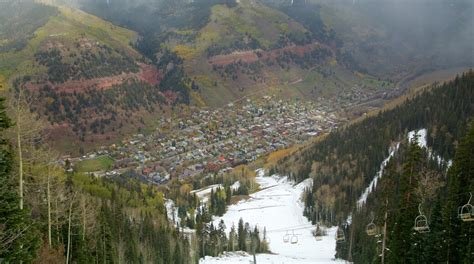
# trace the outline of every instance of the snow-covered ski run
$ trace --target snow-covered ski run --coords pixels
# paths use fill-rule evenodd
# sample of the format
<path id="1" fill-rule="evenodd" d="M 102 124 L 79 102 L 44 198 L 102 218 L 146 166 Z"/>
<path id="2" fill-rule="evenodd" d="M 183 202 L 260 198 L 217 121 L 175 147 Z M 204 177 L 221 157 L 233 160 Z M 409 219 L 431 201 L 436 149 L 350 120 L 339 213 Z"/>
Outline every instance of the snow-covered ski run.
<path id="1" fill-rule="evenodd" d="M 240 217 L 252 227 L 257 225 L 262 234 L 265 227 L 266 235 L 272 254 L 257 254 L 257 263 L 272 264 L 310 264 L 343 262 L 334 259 L 336 243 L 335 238 L 335 228 L 328 229 L 328 233 L 321 241 L 317 241 L 311 232 L 316 228 L 303 215 L 304 206 L 301 200 L 301 196 L 305 188 L 311 186 L 312 180 L 308 179 L 296 185 L 285 177 L 273 176 L 265 178 L 260 170 L 259 175 L 256 179 L 259 184 L 261 190 L 251 195 L 249 199 L 240 202 L 234 205 L 229 206 L 227 213 L 222 217 L 213 218 L 215 226 L 223 219 L 228 233 L 233 225 L 237 227 Z M 224 263 L 229 264 L 252 263 L 253 257 L 243 252 L 229 252 L 217 257 L 208 257 L 200 260 L 200 264 L 211 264 Z M 298 238 L 298 244 L 284 243 L 283 238 L 287 231 L 295 234 Z"/>

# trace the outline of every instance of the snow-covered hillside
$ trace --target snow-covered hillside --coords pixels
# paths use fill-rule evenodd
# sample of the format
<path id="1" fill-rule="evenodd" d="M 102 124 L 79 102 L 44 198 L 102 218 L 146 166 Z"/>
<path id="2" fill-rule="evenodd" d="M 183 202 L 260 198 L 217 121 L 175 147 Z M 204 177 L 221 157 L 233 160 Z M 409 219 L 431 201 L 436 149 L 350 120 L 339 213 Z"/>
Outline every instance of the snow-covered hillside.
<path id="1" fill-rule="evenodd" d="M 316 241 L 312 233 L 314 227 L 303 215 L 303 205 L 300 199 L 304 189 L 312 184 L 311 179 L 295 185 L 284 177 L 264 177 L 260 171 L 257 181 L 260 185 L 261 191 L 254 193 L 249 199 L 230 206 L 225 216 L 213 219 L 216 225 L 223 218 L 228 232 L 233 225 L 237 226 L 240 217 L 252 226 L 258 225 L 262 235 L 265 226 L 269 247 L 273 254 L 257 254 L 257 263 L 281 263 L 292 264 L 300 263 L 304 264 L 327 263 L 334 263 L 335 247 L 336 243 L 334 238 L 335 228 L 329 229 L 328 234 L 320 241 Z M 200 264 L 207 264 L 224 263 L 228 264 L 239 263 L 248 263 L 252 260 L 251 256 L 241 253 L 227 253 L 220 257 L 201 259 Z M 298 244 L 284 243 L 282 237 L 287 233 L 294 234 L 298 237 Z"/>
<path id="2" fill-rule="evenodd" d="M 441 157 L 433 152 L 429 147 L 427 143 L 427 129 L 421 129 L 417 130 L 413 130 L 408 133 L 407 138 L 410 143 L 415 140 L 416 135 L 416 142 L 420 148 L 428 149 L 428 156 L 431 160 L 433 158 L 440 164 L 446 164 L 448 169 L 452 164 L 452 160 L 446 161 Z M 398 150 L 400 146 L 399 141 L 395 146 L 390 148 L 388 157 L 381 163 L 380 168 L 373 179 L 369 185 L 362 194 L 358 200 L 357 204 L 359 208 L 363 206 L 366 202 L 369 195 L 374 189 L 376 187 L 378 180 L 382 177 L 383 171 L 386 166 L 390 160 Z"/>
<path id="3" fill-rule="evenodd" d="M 431 159 L 435 159 L 439 165 L 445 164 L 447 165 L 447 169 L 452 166 L 452 161 L 450 160 L 446 161 L 440 156 L 433 152 L 429 147 L 427 143 L 427 129 L 421 129 L 416 131 L 412 131 L 408 133 L 408 138 L 409 142 L 411 142 L 415 139 L 415 135 L 419 136 L 418 137 L 417 140 L 417 144 L 422 148 L 426 148 L 428 151 L 428 157 Z"/>
<path id="4" fill-rule="evenodd" d="M 379 170 L 369 185 L 364 191 L 358 200 L 357 204 L 359 208 L 363 206 L 366 203 L 368 196 L 377 185 L 378 180 L 382 177 L 384 169 L 390 160 L 398 150 L 400 146 L 400 143 L 396 143 L 395 147 L 390 148 L 389 152 L 389 156 L 381 163 Z"/>

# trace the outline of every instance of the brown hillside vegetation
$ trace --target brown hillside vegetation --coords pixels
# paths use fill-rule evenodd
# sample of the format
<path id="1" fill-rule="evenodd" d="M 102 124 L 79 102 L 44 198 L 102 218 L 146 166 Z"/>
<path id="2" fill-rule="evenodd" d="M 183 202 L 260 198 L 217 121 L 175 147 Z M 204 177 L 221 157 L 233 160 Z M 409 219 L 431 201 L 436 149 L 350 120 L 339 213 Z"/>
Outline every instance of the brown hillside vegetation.
<path id="1" fill-rule="evenodd" d="M 131 72 L 129 73 L 123 73 L 119 75 L 88 79 L 74 80 L 70 80 L 56 85 L 48 81 L 43 82 L 45 83 L 37 82 L 34 83 L 30 81 L 25 86 L 27 89 L 33 92 L 37 92 L 39 89 L 45 85 L 49 85 L 58 92 L 64 92 L 68 93 L 79 92 L 84 92 L 87 88 L 92 87 L 98 90 L 104 90 L 112 88 L 114 86 L 123 84 L 127 80 L 132 79 L 136 79 L 147 83 L 151 85 L 157 85 L 161 79 L 161 75 L 159 71 L 155 66 L 142 63 L 139 63 L 140 71 L 136 73 Z"/>

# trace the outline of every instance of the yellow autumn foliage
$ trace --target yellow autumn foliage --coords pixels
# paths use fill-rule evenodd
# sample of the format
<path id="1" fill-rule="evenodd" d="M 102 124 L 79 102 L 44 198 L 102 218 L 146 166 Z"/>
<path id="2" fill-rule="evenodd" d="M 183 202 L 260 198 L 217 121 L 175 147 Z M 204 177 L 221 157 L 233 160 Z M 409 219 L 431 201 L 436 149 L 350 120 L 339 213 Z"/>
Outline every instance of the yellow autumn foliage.
<path id="1" fill-rule="evenodd" d="M 184 59 L 187 60 L 191 59 L 198 55 L 198 51 L 195 49 L 189 46 L 185 45 L 178 45 L 174 47 L 173 50 L 179 56 Z"/>

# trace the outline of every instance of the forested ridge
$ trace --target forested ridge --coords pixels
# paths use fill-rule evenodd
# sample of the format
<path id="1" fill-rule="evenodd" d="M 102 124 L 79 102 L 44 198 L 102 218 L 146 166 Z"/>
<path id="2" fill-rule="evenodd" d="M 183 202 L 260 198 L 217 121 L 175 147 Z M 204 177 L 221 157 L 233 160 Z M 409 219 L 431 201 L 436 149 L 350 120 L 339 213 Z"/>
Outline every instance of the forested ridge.
<path id="1" fill-rule="evenodd" d="M 190 104 L 190 88 L 196 89 L 183 69 L 183 59 L 163 44 L 175 37 L 180 35 L 169 30 L 175 28 L 185 31 L 196 30 L 189 38 L 193 38 L 197 36 L 197 30 L 206 25 L 209 21 L 211 13 L 211 9 L 214 5 L 223 4 L 232 7 L 236 5 L 235 0 L 205 0 L 189 2 L 190 1 L 156 1 L 152 3 L 132 2 L 124 0 L 110 2 L 83 0 L 81 2 L 82 8 L 86 11 L 113 22 L 118 25 L 134 30 L 142 35 L 134 45 L 139 52 L 154 63 L 157 67 L 163 71 L 163 78 L 159 86 L 160 90 L 165 91 L 171 91 L 179 94 L 179 103 Z"/>
<path id="2" fill-rule="evenodd" d="M 86 136 L 88 132 L 95 134 L 103 134 L 108 131 L 119 131 L 123 126 L 124 120 L 126 120 L 130 113 L 137 112 L 143 110 L 149 113 L 157 113 L 170 102 L 161 92 L 159 88 L 143 81 L 132 78 L 124 81 L 120 84 L 114 85 L 109 89 L 96 89 L 96 86 L 89 87 L 79 92 L 59 92 L 49 85 L 45 85 L 38 89 L 37 94 L 45 100 L 46 104 L 41 101 L 30 99 L 30 107 L 32 112 L 38 112 L 45 117 L 52 125 L 66 123 L 70 124 L 72 130 L 81 141 L 85 141 Z M 14 86 L 16 97 L 22 89 L 20 82 L 15 82 Z M 24 91 L 26 98 L 34 98 L 33 93 L 25 89 Z M 143 118 L 138 118 L 137 122 L 143 124 Z"/>
<path id="3" fill-rule="evenodd" d="M 261 238 L 260 231 L 242 220 L 227 233 L 223 221 L 216 226 L 212 222 L 212 215 L 224 215 L 227 206 L 240 196 L 245 196 L 257 188 L 252 174 L 246 168 L 230 174 L 190 178 L 184 181 L 174 179 L 166 186 L 146 185 L 139 179 L 127 174 L 115 178 L 97 177 L 73 171 L 71 163 L 66 159 L 65 163 L 59 163 L 60 157 L 41 139 L 45 136 L 44 126 L 19 97 L 9 109 L 9 118 L 4 105 L 4 99 L 0 100 L 1 151 L 0 174 L 0 221 L 0 261 L 7 263 L 81 263 L 184 263 L 195 263 L 199 258 L 207 255 L 216 256 L 226 251 L 268 252 L 268 246 Z M 209 205 L 202 205 L 198 197 L 189 191 L 214 184 L 222 184 L 222 188 L 211 191 Z M 239 181 L 239 188 L 231 189 L 230 185 Z M 174 201 L 174 205 L 170 207 L 165 197 Z M 188 228 L 197 230 L 190 233 Z"/>
<path id="4" fill-rule="evenodd" d="M 426 149 L 422 149 L 414 142 L 405 144 L 390 161 L 384 171 L 381 179 L 371 194 L 365 205 L 353 211 L 351 225 L 341 225 L 341 229 L 345 231 L 346 242 L 337 244 L 338 257 L 354 261 L 354 263 L 380 263 L 382 252 L 386 263 L 471 263 L 474 258 L 474 232 L 471 222 L 461 220 L 460 214 L 466 212 L 474 218 L 471 211 L 472 207 L 460 209 L 470 201 L 470 195 L 474 189 L 473 165 L 474 155 L 474 123 L 471 122 L 466 135 L 459 140 L 452 165 L 448 170 L 436 161 L 430 159 Z M 367 232 L 373 215 L 374 233 Z M 414 227 L 422 227 L 419 231 Z M 420 222 L 422 218 L 428 220 Z"/>
<path id="5" fill-rule="evenodd" d="M 388 211 L 385 262 L 390 263 L 434 263 L 440 260 L 455 263 L 470 263 L 474 247 L 470 223 L 463 223 L 457 216 L 459 207 L 467 203 L 474 188 L 472 164 L 474 160 L 472 140 L 474 132 L 472 118 L 474 111 L 474 71 L 469 71 L 444 84 L 436 84 L 396 107 L 359 122 L 332 132 L 327 136 L 296 154 L 285 158 L 271 171 L 289 175 L 299 181 L 311 176 L 314 180 L 313 188 L 305 191 L 305 215 L 316 224 L 320 222 L 337 225 L 344 231 L 346 240 L 338 245 L 338 257 L 352 260 L 356 263 L 380 263 L 382 237 L 369 237 L 366 233 L 366 227 L 371 221 L 371 212 L 380 235 L 384 222 L 384 213 Z M 383 172 L 382 180 L 370 194 L 366 206 L 359 207 L 356 202 L 379 170 L 381 162 L 388 157 L 389 149 L 394 150 L 398 146 Z M 413 230 L 416 216 L 420 214 L 418 207 L 429 220 L 431 232 L 427 234 L 419 234 Z M 407 139 L 408 132 L 426 128 L 428 150 Z M 345 223 L 348 218 L 352 219 L 352 226 Z"/>
<path id="6" fill-rule="evenodd" d="M 131 57 L 127 56 L 119 51 L 115 51 L 105 45 L 97 45 L 94 50 L 81 48 L 81 44 L 77 41 L 74 45 L 78 48 L 76 51 L 68 53 L 55 48 L 38 52 L 34 55 L 38 64 L 42 65 L 47 67 L 48 80 L 52 83 L 62 83 L 70 79 L 75 80 L 89 79 L 101 77 L 117 75 L 130 72 L 138 72 L 139 68 Z M 65 58 L 69 58 L 70 62 L 65 62 Z"/>
<path id="7" fill-rule="evenodd" d="M 393 109 L 381 112 L 377 116 L 369 117 L 358 123 L 333 131 L 323 139 L 284 159 L 271 170 L 274 172 L 290 175 L 298 181 L 310 177 L 314 178 L 314 185 L 308 197 L 312 197 L 308 207 L 314 205 L 315 211 L 323 212 L 324 220 L 336 223 L 344 221 L 350 213 L 360 195 L 379 169 L 381 163 L 388 155 L 389 149 L 394 143 L 404 141 L 409 131 L 426 128 L 428 132 L 427 138 L 428 144 L 436 154 L 447 160 L 452 159 L 459 140 L 466 132 L 467 125 L 474 112 L 474 73 L 470 71 L 450 82 L 442 84 L 437 84 Z"/>

